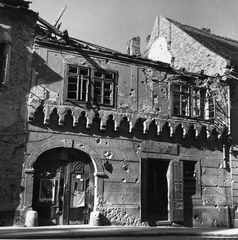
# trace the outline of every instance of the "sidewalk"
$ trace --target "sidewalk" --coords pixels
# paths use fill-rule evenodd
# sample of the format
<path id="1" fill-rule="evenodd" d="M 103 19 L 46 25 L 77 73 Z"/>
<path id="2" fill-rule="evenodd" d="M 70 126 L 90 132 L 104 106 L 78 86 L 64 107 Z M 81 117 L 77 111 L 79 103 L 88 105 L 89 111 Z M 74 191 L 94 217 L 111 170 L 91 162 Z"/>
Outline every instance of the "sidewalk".
<path id="1" fill-rule="evenodd" d="M 94 238 L 121 237 L 126 237 L 126 239 L 132 237 L 149 237 L 147 236 L 156 237 L 169 236 L 173 237 L 178 236 L 191 237 L 191 239 L 198 237 L 207 238 L 223 238 L 238 239 L 238 229 L 204 228 L 193 228 L 177 227 L 179 228 L 171 227 L 132 227 L 110 226 L 104 226 L 94 227 L 87 225 L 72 225 L 67 226 L 57 226 L 35 227 L 0 227 L 0 239 L 41 239 L 52 238 L 50 239 L 61 238 Z"/>

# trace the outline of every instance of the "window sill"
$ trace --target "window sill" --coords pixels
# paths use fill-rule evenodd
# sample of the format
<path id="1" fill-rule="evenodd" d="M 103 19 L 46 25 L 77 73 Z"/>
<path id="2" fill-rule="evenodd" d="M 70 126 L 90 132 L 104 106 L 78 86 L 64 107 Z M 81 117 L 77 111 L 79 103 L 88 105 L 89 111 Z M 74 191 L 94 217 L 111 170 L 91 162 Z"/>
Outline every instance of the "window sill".
<path id="1" fill-rule="evenodd" d="M 78 107 L 82 107 L 88 110 L 91 109 L 106 110 L 110 109 L 111 110 L 116 110 L 116 108 L 113 104 L 113 106 L 107 105 L 95 104 L 87 102 L 76 101 L 72 100 L 73 101 L 67 100 L 66 99 L 63 103 L 63 105 L 73 106 Z"/>

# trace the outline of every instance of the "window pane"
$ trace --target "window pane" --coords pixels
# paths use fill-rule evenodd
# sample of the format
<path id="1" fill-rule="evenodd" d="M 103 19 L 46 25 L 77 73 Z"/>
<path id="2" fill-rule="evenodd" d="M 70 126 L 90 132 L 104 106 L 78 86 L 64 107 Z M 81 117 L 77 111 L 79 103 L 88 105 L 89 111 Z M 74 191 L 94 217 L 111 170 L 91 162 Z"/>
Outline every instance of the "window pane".
<path id="1" fill-rule="evenodd" d="M 88 76 L 89 74 L 89 69 L 85 68 L 80 68 L 80 75 L 84 75 Z"/>
<path id="2" fill-rule="evenodd" d="M 113 79 L 113 75 L 115 74 L 108 72 L 105 73 L 105 78 L 108 79 Z"/>
<path id="3" fill-rule="evenodd" d="M 193 117 L 196 117 L 201 116 L 201 106 L 200 93 L 200 89 L 195 89 L 197 88 L 193 89 Z"/>
<path id="4" fill-rule="evenodd" d="M 182 95 L 182 115 L 185 116 L 189 116 L 189 99 L 188 95 Z"/>
<path id="5" fill-rule="evenodd" d="M 95 71 L 95 77 L 102 78 L 103 74 L 102 71 Z"/>
<path id="6" fill-rule="evenodd" d="M 174 85 L 174 90 L 176 91 L 180 91 L 180 85 Z"/>
<path id="7" fill-rule="evenodd" d="M 194 161 L 185 161 L 183 162 L 184 170 L 184 192 L 185 194 L 189 194 L 193 195 L 197 193 L 197 188 L 196 183 L 197 179 L 196 164 L 198 162 Z"/>
<path id="8" fill-rule="evenodd" d="M 77 84 L 68 84 L 68 91 L 77 91 Z"/>
<path id="9" fill-rule="evenodd" d="M 94 103 L 96 103 L 102 104 L 102 82 L 99 82 L 95 81 L 94 84 L 94 99 L 93 97 Z"/>
<path id="10" fill-rule="evenodd" d="M 180 94 L 176 93 L 174 93 L 174 100 L 176 101 L 180 101 Z"/>
<path id="11" fill-rule="evenodd" d="M 87 99 L 88 93 L 88 80 L 86 79 L 80 79 L 79 88 L 79 100 L 85 101 L 89 100 Z"/>
<path id="12" fill-rule="evenodd" d="M 182 92 L 187 93 L 189 92 L 189 88 L 186 86 L 182 86 Z"/>
<path id="13" fill-rule="evenodd" d="M 71 73 L 77 73 L 77 67 L 75 66 L 68 65 L 70 66 L 68 66 L 69 68 L 68 72 Z"/>
<path id="14" fill-rule="evenodd" d="M 180 110 L 180 102 L 174 102 L 174 114 L 179 115 L 181 115 Z"/>
<path id="15" fill-rule="evenodd" d="M 77 93 L 75 92 L 68 92 L 67 97 L 67 99 L 77 100 Z"/>
<path id="16" fill-rule="evenodd" d="M 198 98 L 194 98 L 193 103 L 193 115 L 194 117 L 199 116 L 200 116 L 200 99 Z"/>
<path id="17" fill-rule="evenodd" d="M 77 77 L 68 77 L 68 83 L 77 83 Z"/>

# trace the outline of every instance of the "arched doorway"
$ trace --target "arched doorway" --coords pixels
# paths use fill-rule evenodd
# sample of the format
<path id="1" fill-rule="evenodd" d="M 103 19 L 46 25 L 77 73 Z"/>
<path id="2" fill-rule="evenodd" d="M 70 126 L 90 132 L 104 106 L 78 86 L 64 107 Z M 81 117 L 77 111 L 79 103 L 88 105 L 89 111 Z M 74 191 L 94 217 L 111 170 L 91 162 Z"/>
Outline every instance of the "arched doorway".
<path id="1" fill-rule="evenodd" d="M 46 151 L 41 154 L 34 163 L 34 178 L 33 191 L 32 208 L 38 212 L 39 225 L 57 225 L 80 224 L 85 224 L 89 223 L 90 212 L 93 211 L 95 182 L 94 176 L 95 170 L 91 159 L 87 153 L 73 148 L 58 147 Z"/>

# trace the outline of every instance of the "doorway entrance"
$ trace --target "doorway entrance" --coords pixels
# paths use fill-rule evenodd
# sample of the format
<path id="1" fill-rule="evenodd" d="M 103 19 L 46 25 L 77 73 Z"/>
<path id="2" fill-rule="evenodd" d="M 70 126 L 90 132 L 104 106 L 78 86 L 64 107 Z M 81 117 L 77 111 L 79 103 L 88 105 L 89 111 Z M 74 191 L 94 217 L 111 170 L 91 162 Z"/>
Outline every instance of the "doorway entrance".
<path id="1" fill-rule="evenodd" d="M 148 170 L 147 170 L 149 174 L 147 176 L 147 215 L 149 219 L 156 220 L 168 220 L 168 188 L 167 173 L 168 169 L 169 161 L 154 161 L 152 160 L 148 162 Z"/>
<path id="2" fill-rule="evenodd" d="M 142 159 L 142 166 L 141 177 L 142 181 L 141 190 L 141 209 L 142 207 L 141 215 L 142 221 L 147 221 L 153 225 L 158 223 L 162 221 L 175 222 L 179 222 L 183 221 L 183 214 L 184 210 L 183 203 L 183 163 L 182 161 L 167 159 L 168 160 L 160 159 Z"/>
<path id="3" fill-rule="evenodd" d="M 79 150 L 66 148 L 55 148 L 42 153 L 34 164 L 35 173 L 34 173 L 33 196 L 32 208 L 38 212 L 38 217 L 39 225 L 57 225 L 80 224 L 85 224 L 89 223 L 90 212 L 93 211 L 94 201 L 94 167 L 89 155 Z"/>

